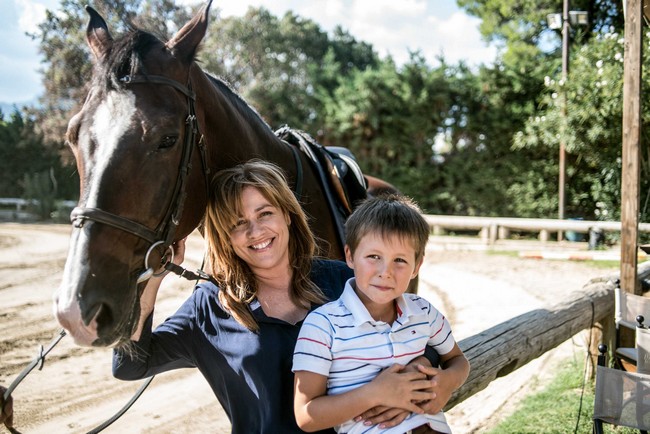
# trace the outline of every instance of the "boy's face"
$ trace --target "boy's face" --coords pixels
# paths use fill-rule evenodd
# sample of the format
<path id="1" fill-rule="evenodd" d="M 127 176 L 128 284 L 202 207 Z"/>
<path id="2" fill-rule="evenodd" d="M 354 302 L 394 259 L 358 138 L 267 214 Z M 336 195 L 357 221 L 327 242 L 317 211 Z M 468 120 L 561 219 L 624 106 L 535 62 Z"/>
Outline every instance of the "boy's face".
<path id="1" fill-rule="evenodd" d="M 422 263 L 422 259 L 416 262 L 416 256 L 415 251 L 410 240 L 394 235 L 382 238 L 380 233 L 371 233 L 365 235 L 360 241 L 354 254 L 350 251 L 349 246 L 345 245 L 346 262 L 354 271 L 356 283 L 356 292 L 367 307 L 369 303 L 380 305 L 390 303 L 405 292 L 408 288 L 409 283 L 417 274 Z"/>

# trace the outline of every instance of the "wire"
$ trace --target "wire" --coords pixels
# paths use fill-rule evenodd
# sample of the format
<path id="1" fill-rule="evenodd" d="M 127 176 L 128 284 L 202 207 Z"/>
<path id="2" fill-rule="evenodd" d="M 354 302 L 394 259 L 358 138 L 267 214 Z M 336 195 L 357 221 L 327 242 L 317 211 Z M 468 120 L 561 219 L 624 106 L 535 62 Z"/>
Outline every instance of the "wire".
<path id="1" fill-rule="evenodd" d="M 576 423 L 574 430 L 574 434 L 577 434 L 579 426 L 582 410 L 584 395 L 586 384 L 586 379 L 587 367 L 591 360 L 591 345 L 592 341 L 594 324 L 595 308 L 593 300 L 591 300 L 591 319 L 590 323 L 591 325 L 587 345 L 587 351 L 582 378 L 581 392 L 580 396 L 578 412 Z"/>

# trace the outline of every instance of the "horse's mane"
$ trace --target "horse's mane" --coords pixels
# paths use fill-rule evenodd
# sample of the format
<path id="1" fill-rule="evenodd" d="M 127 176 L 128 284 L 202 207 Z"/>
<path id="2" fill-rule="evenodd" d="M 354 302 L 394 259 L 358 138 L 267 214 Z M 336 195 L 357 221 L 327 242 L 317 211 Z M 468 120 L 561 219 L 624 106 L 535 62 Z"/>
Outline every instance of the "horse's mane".
<path id="1" fill-rule="evenodd" d="M 222 78 L 213 76 L 213 75 L 206 73 L 211 82 L 232 105 L 239 108 L 238 112 L 244 115 L 248 123 L 258 123 L 265 127 L 269 132 L 273 133 L 272 129 L 255 108 L 251 106 L 234 90 L 232 88 L 227 81 Z"/>
<path id="2" fill-rule="evenodd" d="M 97 64 L 94 76 L 94 85 L 100 88 L 104 92 L 121 89 L 123 85 L 119 80 L 125 76 L 137 73 L 147 75 L 141 57 L 156 45 L 163 45 L 159 39 L 150 33 L 137 29 L 133 28 L 121 37 L 115 40 L 110 50 L 100 63 Z"/>

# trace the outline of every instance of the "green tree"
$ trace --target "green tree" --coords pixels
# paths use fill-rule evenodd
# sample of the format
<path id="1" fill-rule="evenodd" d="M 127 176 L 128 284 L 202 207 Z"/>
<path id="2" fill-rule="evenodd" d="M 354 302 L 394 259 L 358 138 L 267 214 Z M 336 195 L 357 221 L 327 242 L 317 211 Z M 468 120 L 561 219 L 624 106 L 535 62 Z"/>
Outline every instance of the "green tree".
<path id="1" fill-rule="evenodd" d="M 508 0 L 487 1 L 483 0 L 459 0 L 459 6 L 482 19 L 481 31 L 485 38 L 503 45 L 502 54 L 494 68 L 484 68 L 481 73 L 482 93 L 490 110 L 486 119 L 481 111 L 472 110 L 473 115 L 483 119 L 481 129 L 485 134 L 487 147 L 500 162 L 509 168 L 500 175 L 507 175 L 509 185 L 503 185 L 500 190 L 509 205 L 505 208 L 498 206 L 491 207 L 500 214 L 527 217 L 554 217 L 558 208 L 557 194 L 560 114 L 557 95 L 561 95 L 560 80 L 560 34 L 548 29 L 546 14 L 562 12 L 562 1 L 523 2 Z M 620 97 L 603 95 L 596 97 L 593 92 L 602 93 L 603 89 L 593 86 L 602 80 L 587 73 L 593 81 L 583 81 L 575 76 L 582 75 L 579 58 L 599 44 L 606 32 L 623 28 L 623 16 L 620 3 L 611 1 L 577 1 L 571 1 L 571 10 L 588 10 L 590 18 L 589 27 L 571 27 L 571 68 L 568 88 L 569 109 L 574 120 L 569 121 L 566 140 L 572 143 L 567 149 L 568 202 L 566 215 L 587 217 L 611 215 L 618 202 L 619 182 L 616 167 L 600 164 L 594 173 L 595 162 L 603 159 L 603 147 L 615 149 L 620 141 L 620 112 L 604 123 L 592 123 L 586 119 L 604 120 L 597 112 L 605 106 L 620 104 Z M 593 53 L 585 69 L 598 70 L 594 66 L 600 54 Z M 598 146 L 577 146 L 576 141 L 584 144 L 598 136 Z M 572 85 L 577 85 L 580 80 L 582 89 L 569 90 Z M 604 104 L 600 109 L 594 106 L 594 102 Z M 581 134 L 589 135 L 592 139 L 581 138 Z M 471 198 L 471 190 L 462 196 Z M 603 212 L 598 211 L 599 207 L 608 208 Z M 612 115 L 611 106 L 605 110 Z M 486 175 L 484 179 L 496 179 Z"/>
<path id="2" fill-rule="evenodd" d="M 433 168 L 435 138 L 448 119 L 450 106 L 449 87 L 445 67 L 431 69 L 419 54 L 413 53 L 409 62 L 400 68 L 389 58 L 381 62 L 378 67 L 354 71 L 349 77 L 341 79 L 339 87 L 325 99 L 326 126 L 325 130 L 325 144 L 344 144 L 351 149 L 365 172 L 379 177 L 394 184 L 403 192 L 417 199 L 424 208 L 430 207 L 433 199 L 425 194 L 431 191 L 440 178 Z"/>
<path id="3" fill-rule="evenodd" d="M 22 197 L 31 199 L 38 198 L 30 195 L 28 183 L 38 174 L 45 173 L 52 184 L 56 183 L 56 189 L 53 193 L 52 198 L 73 199 L 78 196 L 78 181 L 72 172 L 73 168 L 63 165 L 57 152 L 51 147 L 46 146 L 42 136 L 37 130 L 36 121 L 16 110 L 10 115 L 9 120 L 0 120 L 0 195 L 7 197 Z"/>
<path id="4" fill-rule="evenodd" d="M 561 98 L 564 91 L 567 96 L 567 126 L 564 137 L 567 148 L 567 211 L 575 215 L 608 220 L 620 218 L 622 114 L 623 59 L 624 43 L 622 36 L 614 31 L 599 35 L 581 48 L 571 60 L 571 72 L 566 83 L 547 76 L 543 105 L 538 113 L 527 121 L 526 125 L 516 136 L 516 147 L 534 149 L 547 148 L 557 151 L 562 132 Z M 650 213 L 650 151 L 648 147 L 649 132 L 642 130 L 641 143 L 641 221 L 647 221 Z M 650 122 L 650 97 L 645 93 L 641 100 L 642 123 Z M 643 64 L 643 82 L 650 78 L 648 71 L 650 63 L 646 58 Z"/>
<path id="5" fill-rule="evenodd" d="M 481 19 L 480 31 L 486 40 L 504 46 L 506 55 L 511 50 L 518 52 L 524 44 L 538 47 L 547 38 L 551 37 L 546 16 L 550 14 L 563 13 L 563 0 L 457 0 L 458 5 L 468 13 Z M 570 5 L 572 11 L 586 11 L 589 16 L 589 24 L 588 28 L 574 27 L 570 29 L 573 38 L 577 33 L 583 33 L 588 36 L 610 30 L 621 31 L 624 23 L 622 6 L 622 2 L 611 0 L 572 0 Z"/>
<path id="6" fill-rule="evenodd" d="M 322 95 L 332 92 L 338 83 L 338 79 L 353 70 L 363 69 L 376 63 L 378 58 L 369 44 L 358 42 L 341 28 L 336 28 L 331 37 L 313 21 L 300 17 L 289 11 L 281 18 L 275 17 L 265 8 L 249 8 L 244 17 L 230 17 L 214 22 L 200 54 L 201 60 L 206 70 L 225 78 L 262 116 L 274 128 L 284 124 L 307 131 L 316 136 L 322 122 Z"/>

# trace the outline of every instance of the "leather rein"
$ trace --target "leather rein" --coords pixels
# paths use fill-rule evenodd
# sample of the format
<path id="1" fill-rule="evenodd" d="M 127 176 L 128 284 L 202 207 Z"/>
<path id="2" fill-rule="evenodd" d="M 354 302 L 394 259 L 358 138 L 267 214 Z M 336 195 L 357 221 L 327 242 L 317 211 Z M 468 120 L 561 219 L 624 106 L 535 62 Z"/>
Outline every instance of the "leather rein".
<path id="1" fill-rule="evenodd" d="M 71 221 L 74 227 L 82 228 L 87 220 L 107 225 L 134 235 L 151 243 L 144 259 L 144 269 L 137 278 L 138 283 L 148 280 L 154 273 L 154 269 L 148 264 L 150 254 L 156 247 L 160 246 L 165 250 L 169 249 L 173 260 L 173 251 L 170 247 L 174 239 L 175 232 L 180 223 L 187 193 L 185 188 L 191 167 L 192 152 L 195 144 L 199 148 L 206 189 L 206 199 L 209 193 L 209 170 L 203 135 L 197 142 L 198 126 L 195 110 L 195 102 L 196 96 L 191 87 L 191 82 L 186 87 L 176 81 L 163 76 L 149 75 L 128 75 L 118 80 L 126 86 L 137 84 L 158 84 L 170 86 L 184 94 L 187 98 L 188 110 L 183 146 L 179 169 L 171 199 L 163 218 L 154 230 L 133 220 L 96 208 L 75 207 L 71 214 Z"/>

